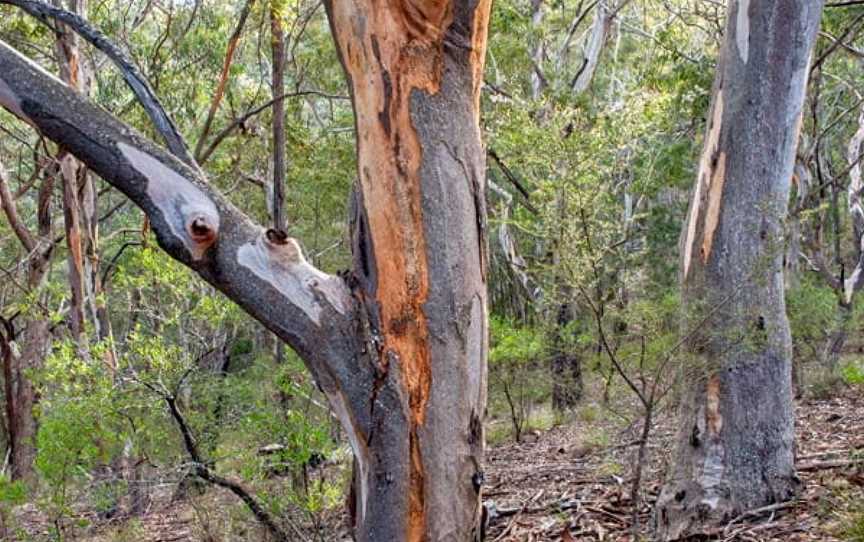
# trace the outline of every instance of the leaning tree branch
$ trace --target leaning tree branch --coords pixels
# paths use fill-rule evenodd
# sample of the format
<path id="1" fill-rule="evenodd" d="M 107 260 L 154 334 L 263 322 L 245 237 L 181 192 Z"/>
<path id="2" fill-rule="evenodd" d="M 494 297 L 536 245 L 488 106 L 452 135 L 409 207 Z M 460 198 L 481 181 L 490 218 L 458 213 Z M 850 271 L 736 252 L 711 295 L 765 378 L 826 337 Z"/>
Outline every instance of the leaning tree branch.
<path id="1" fill-rule="evenodd" d="M 151 87 L 134 63 L 120 48 L 83 18 L 76 14 L 35 0 L 0 0 L 0 4 L 8 4 L 19 8 L 43 22 L 53 19 L 65 24 L 112 60 L 144 109 L 171 152 L 192 168 L 197 166 L 182 136 Z"/>
<path id="2" fill-rule="evenodd" d="M 824 4 L 826 8 L 839 8 L 850 7 L 860 5 L 864 5 L 864 0 L 849 0 L 845 1 Z"/>
<path id="3" fill-rule="evenodd" d="M 102 178 L 127 196 L 147 214 L 159 244 L 171 256 L 189 267 L 296 350 L 337 411 L 345 412 L 349 398 L 362 401 L 365 370 L 355 353 L 361 351 L 354 333 L 354 301 L 343 279 L 323 273 L 306 261 L 296 240 L 287 237 L 284 232 L 260 228 L 207 183 L 200 172 L 192 169 L 50 75 L 0 40 L 0 106 L 37 128 L 44 136 L 63 146 Z M 342 420 L 350 431 L 352 420 Z"/>

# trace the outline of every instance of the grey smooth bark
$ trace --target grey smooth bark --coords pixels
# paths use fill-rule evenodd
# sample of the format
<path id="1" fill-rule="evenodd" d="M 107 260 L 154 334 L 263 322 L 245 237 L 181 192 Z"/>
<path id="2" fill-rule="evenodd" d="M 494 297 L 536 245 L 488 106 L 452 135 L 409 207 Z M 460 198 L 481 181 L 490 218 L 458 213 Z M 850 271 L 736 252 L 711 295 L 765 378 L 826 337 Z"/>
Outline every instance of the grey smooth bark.
<path id="1" fill-rule="evenodd" d="M 688 219 L 682 235 L 682 294 L 685 334 L 694 323 L 708 317 L 688 342 L 694 358 L 688 367 L 676 449 L 656 510 L 656 531 L 659 540 L 677 540 L 711 530 L 746 510 L 790 499 L 800 486 L 794 470 L 794 422 L 791 381 L 791 338 L 785 311 L 782 262 L 784 226 L 811 52 L 819 26 L 822 4 L 820 0 L 738 0 L 730 4 L 724 42 L 717 69 L 707 131 Z"/>

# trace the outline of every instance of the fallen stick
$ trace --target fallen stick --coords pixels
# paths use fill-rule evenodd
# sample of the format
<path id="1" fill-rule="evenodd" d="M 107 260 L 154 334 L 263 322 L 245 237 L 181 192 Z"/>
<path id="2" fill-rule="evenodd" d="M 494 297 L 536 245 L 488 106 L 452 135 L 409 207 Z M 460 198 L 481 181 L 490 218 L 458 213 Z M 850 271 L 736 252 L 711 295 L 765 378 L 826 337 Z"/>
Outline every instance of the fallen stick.
<path id="1" fill-rule="evenodd" d="M 859 459 L 836 460 L 819 461 L 797 466 L 797 470 L 800 472 L 804 472 L 853 466 L 864 464 L 864 458 L 857 458 Z"/>

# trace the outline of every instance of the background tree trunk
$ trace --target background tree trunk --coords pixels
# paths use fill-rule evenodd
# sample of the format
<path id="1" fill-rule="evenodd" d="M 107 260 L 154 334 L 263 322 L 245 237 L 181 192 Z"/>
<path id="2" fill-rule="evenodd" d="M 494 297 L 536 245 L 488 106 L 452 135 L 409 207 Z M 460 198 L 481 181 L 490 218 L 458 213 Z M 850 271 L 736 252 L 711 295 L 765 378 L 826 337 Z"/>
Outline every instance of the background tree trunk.
<path id="1" fill-rule="evenodd" d="M 86 355 L 86 336 L 85 332 L 86 306 L 93 296 L 92 274 L 88 272 L 92 264 L 85 266 L 85 249 L 90 256 L 94 252 L 89 229 L 83 227 L 86 222 L 89 226 L 94 219 L 93 215 L 84 217 L 84 199 L 78 195 L 86 195 L 88 205 L 95 196 L 92 179 L 85 166 L 61 148 L 58 158 L 63 185 L 63 207 L 67 249 L 68 282 L 71 294 L 70 319 L 70 331 L 81 355 Z M 55 45 L 55 54 L 60 70 L 61 79 L 83 95 L 89 95 L 90 77 L 80 50 L 78 36 L 64 24 L 58 24 Z M 56 7 L 65 8 L 79 16 L 86 17 L 86 0 L 69 0 L 67 7 L 62 0 L 53 0 Z M 95 304 L 90 314 L 95 317 Z M 87 210 L 95 206 L 94 200 Z"/>
<path id="2" fill-rule="evenodd" d="M 575 408 L 582 397 L 583 387 L 581 356 L 576 352 L 573 338 L 574 332 L 569 327 L 574 320 L 574 309 L 568 301 L 560 304 L 552 335 L 551 372 L 553 380 L 552 397 L 553 409 L 560 411 Z"/>
<path id="3" fill-rule="evenodd" d="M 655 514 L 659 539 L 677 540 L 725 522 L 744 510 L 786 500 L 795 494 L 799 483 L 794 471 L 794 421 L 791 384 L 791 338 L 785 311 L 782 265 L 784 225 L 812 46 L 818 30 L 822 4 L 819 0 L 739 0 L 730 4 L 724 43 L 717 68 L 711 109 L 696 185 L 683 235 L 682 300 L 685 308 L 684 333 L 690 333 L 692 323 L 709 318 L 690 339 L 689 351 L 696 353 L 687 378 L 676 451 Z"/>
<path id="4" fill-rule="evenodd" d="M 9 435 L 11 474 L 12 479 L 32 480 L 34 474 L 33 463 L 36 455 L 35 440 L 37 427 L 34 410 L 37 400 L 36 391 L 27 373 L 41 367 L 50 345 L 49 313 L 41 306 L 42 296 L 40 292 L 51 263 L 54 245 L 52 240 L 50 203 L 54 185 L 53 172 L 45 172 L 38 195 L 37 232 L 31 232 L 19 217 L 14 197 L 8 182 L 3 164 L 0 164 L 0 202 L 3 212 L 26 253 L 27 287 L 33 294 L 38 307 L 34 307 L 23 325 L 23 331 L 17 333 L 13 323 L 9 323 L 3 360 L 6 424 Z M 12 344 L 21 344 L 19 355 Z"/>
<path id="5" fill-rule="evenodd" d="M 285 230 L 287 225 L 284 194 L 286 178 L 286 139 L 284 99 L 279 98 L 284 92 L 285 62 L 285 33 L 282 22 L 283 12 L 285 8 L 285 2 L 278 0 L 271 0 L 270 7 L 271 47 L 272 65 L 271 78 L 273 103 L 272 110 L 273 119 L 272 124 L 272 144 L 273 170 L 271 211 L 273 227 L 278 230 Z M 275 355 L 276 364 L 281 364 L 284 359 L 284 343 L 276 340 Z"/>

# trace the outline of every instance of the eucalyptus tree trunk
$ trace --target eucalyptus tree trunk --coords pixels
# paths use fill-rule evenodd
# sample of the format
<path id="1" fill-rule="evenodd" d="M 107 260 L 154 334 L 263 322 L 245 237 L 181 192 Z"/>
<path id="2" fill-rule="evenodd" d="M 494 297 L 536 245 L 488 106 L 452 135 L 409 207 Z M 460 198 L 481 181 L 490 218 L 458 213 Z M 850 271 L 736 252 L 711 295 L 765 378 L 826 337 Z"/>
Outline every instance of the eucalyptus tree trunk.
<path id="1" fill-rule="evenodd" d="M 544 11 L 543 0 L 531 0 L 532 22 L 532 27 L 536 35 L 537 42 L 533 47 L 531 54 L 532 61 L 531 82 L 531 96 L 532 100 L 539 100 L 546 85 L 542 69 L 545 52 L 545 45 L 542 37 L 540 28 L 542 24 L 544 16 Z"/>
<path id="2" fill-rule="evenodd" d="M 271 35 L 271 56 L 272 60 L 271 79 L 273 103 L 272 110 L 272 146 L 273 168 L 271 213 L 273 228 L 280 230 L 286 229 L 285 197 L 284 193 L 287 172 L 286 157 L 286 139 L 284 99 L 280 98 L 284 92 L 285 62 L 285 33 L 283 21 L 285 2 L 278 0 L 271 0 L 269 8 Z M 275 351 L 275 362 L 280 365 L 284 359 L 284 342 L 277 341 Z"/>
<path id="3" fill-rule="evenodd" d="M 486 389 L 486 336 L 485 155 L 480 141 L 479 106 L 490 4 L 488 0 L 385 3 L 364 0 L 356 2 L 325 1 L 334 38 L 348 79 L 355 112 L 359 176 L 353 225 L 356 295 L 369 328 L 371 361 L 375 374 L 365 453 L 355 453 L 360 464 L 355 518 L 359 540 L 469 540 L 479 536 L 480 491 L 483 444 L 482 422 Z"/>
<path id="4" fill-rule="evenodd" d="M 87 300 L 93 296 L 87 296 L 89 278 L 85 268 L 85 248 L 89 245 L 87 231 L 83 226 L 85 219 L 79 193 L 83 194 L 85 185 L 89 196 L 94 197 L 92 186 L 93 182 L 84 165 L 60 148 L 59 156 L 60 169 L 63 186 L 63 207 L 67 249 L 67 274 L 71 295 L 69 320 L 72 337 L 78 346 L 80 355 L 86 355 L 86 339 L 85 329 Z M 71 87 L 85 95 L 89 93 L 90 84 L 88 71 L 80 50 L 78 37 L 70 28 L 58 23 L 55 44 L 55 56 L 60 67 L 60 78 Z M 70 11 L 80 16 L 86 15 L 86 0 L 70 0 L 68 4 Z M 65 2 L 61 0 L 54 0 L 52 4 L 63 9 Z"/>
<path id="5" fill-rule="evenodd" d="M 325 3 L 336 43 L 348 78 L 355 112 L 359 178 L 353 199 L 353 270 L 341 276 L 328 275 L 306 262 L 298 243 L 283 231 L 258 227 L 209 185 L 179 141 L 173 156 L 51 77 L 7 45 L 0 42 L 0 105 L 67 149 L 146 211 L 159 244 L 173 257 L 187 265 L 289 344 L 306 363 L 346 432 L 355 457 L 354 535 L 359 541 L 466 541 L 479 539 L 484 439 L 482 425 L 486 399 L 487 318 L 484 175 L 485 157 L 480 139 L 479 108 L 490 0 L 379 2 L 361 0 Z"/>
<path id="6" fill-rule="evenodd" d="M 53 172 L 44 174 L 37 200 L 37 231 L 31 231 L 19 216 L 16 204 L 3 164 L 0 164 L 0 207 L 26 254 L 27 290 L 33 297 L 37 305 L 18 331 L 12 321 L 2 320 L 5 335 L 2 339 L 2 353 L 6 426 L 8 437 L 12 480 L 33 480 L 37 426 L 35 413 L 38 397 L 30 372 L 41 368 L 51 346 L 50 315 L 41 305 L 42 291 L 51 263 L 54 247 L 51 224 L 51 202 L 53 190 Z"/>
<path id="7" fill-rule="evenodd" d="M 738 0 L 730 4 L 724 42 L 715 79 L 711 109 L 695 189 L 682 238 L 682 299 L 685 309 L 683 329 L 694 357 L 688 368 L 675 453 L 656 510 L 657 535 L 660 540 L 678 540 L 723 525 L 743 511 L 791 498 L 800 486 L 794 467 L 794 419 L 791 383 L 791 338 L 785 311 L 783 279 L 783 231 L 812 47 L 818 30 L 822 4 L 820 0 Z"/>

